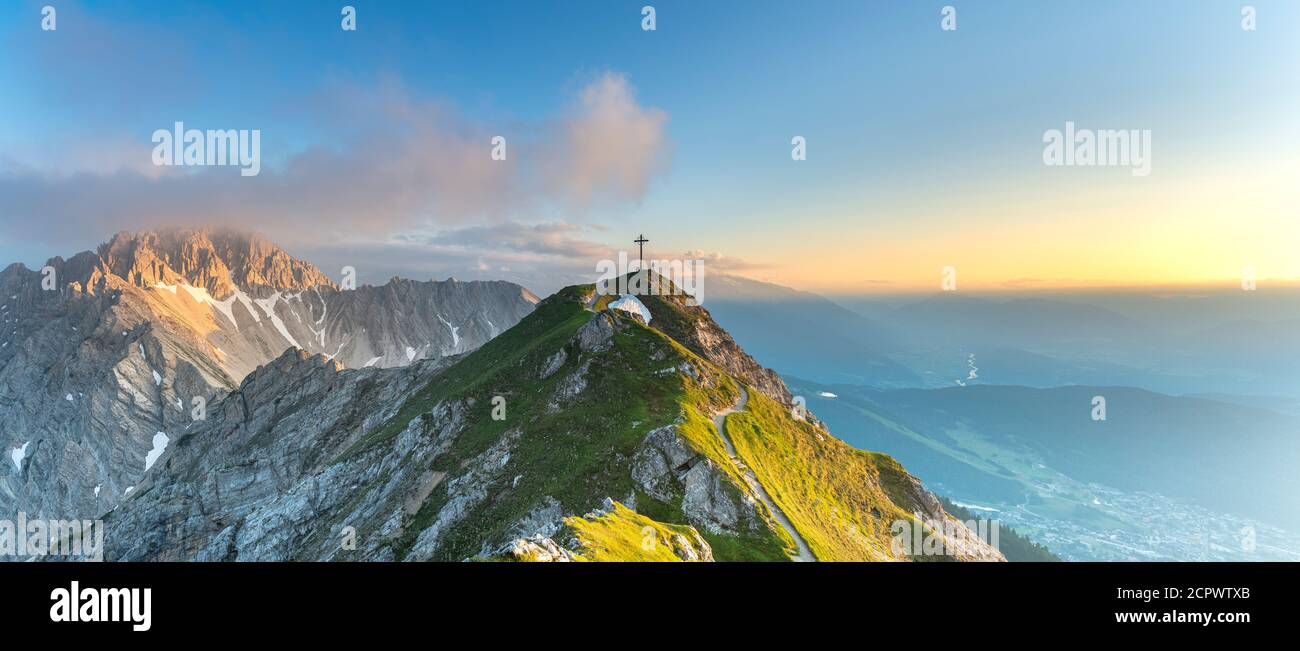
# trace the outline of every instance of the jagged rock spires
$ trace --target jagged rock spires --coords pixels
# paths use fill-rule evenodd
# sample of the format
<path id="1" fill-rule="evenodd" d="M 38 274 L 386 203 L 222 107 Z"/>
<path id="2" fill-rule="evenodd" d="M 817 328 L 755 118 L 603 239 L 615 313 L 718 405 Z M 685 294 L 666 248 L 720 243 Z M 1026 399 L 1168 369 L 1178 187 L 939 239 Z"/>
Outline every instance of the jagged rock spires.
<path id="1" fill-rule="evenodd" d="M 136 233 L 120 232 L 97 250 L 106 270 L 140 287 L 154 287 L 159 284 L 184 284 L 204 289 L 216 300 L 223 300 L 242 288 L 249 290 L 260 288 L 287 290 L 302 290 L 318 287 L 336 288 L 334 282 L 310 263 L 296 260 L 279 247 L 257 235 L 233 230 L 207 229 L 176 229 Z"/>

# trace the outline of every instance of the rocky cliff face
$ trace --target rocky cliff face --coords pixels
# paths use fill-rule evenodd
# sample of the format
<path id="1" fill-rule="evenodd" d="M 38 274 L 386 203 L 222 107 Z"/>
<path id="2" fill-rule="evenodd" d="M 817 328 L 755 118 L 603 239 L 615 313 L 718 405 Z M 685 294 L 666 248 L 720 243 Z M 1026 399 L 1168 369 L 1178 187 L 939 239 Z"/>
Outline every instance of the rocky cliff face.
<path id="1" fill-rule="evenodd" d="M 952 521 L 933 497 L 889 457 L 854 450 L 822 429 L 791 417 L 776 387 L 756 388 L 764 377 L 738 348 L 713 361 L 632 314 L 594 306 L 590 287 L 562 290 L 517 324 L 472 353 L 395 368 L 346 369 L 327 356 L 291 350 L 255 372 L 213 406 L 207 419 L 183 429 L 130 496 L 106 515 L 108 560 L 451 560 L 496 557 L 524 560 L 785 560 L 794 554 L 796 534 L 820 560 L 907 560 L 891 543 L 890 523 L 897 521 Z M 999 552 L 972 536 L 946 533 L 951 559 L 1002 560 Z M 726 421 L 734 453 L 714 426 L 711 415 L 739 405 L 747 385 L 750 401 Z M 756 492 L 761 484 L 787 517 L 779 517 Z M 696 323 L 691 332 L 720 333 L 715 323 Z"/>
<path id="2" fill-rule="evenodd" d="M 247 560 L 328 559 L 337 555 L 348 522 L 383 522 L 395 516 L 379 497 L 424 480 L 426 486 L 436 480 L 419 468 L 436 443 L 428 437 L 404 435 L 387 455 L 339 461 L 359 436 L 390 418 L 407 394 L 446 364 L 446 360 L 421 361 L 403 368 L 348 370 L 323 356 L 292 350 L 250 375 L 237 390 L 218 403 L 210 418 L 182 432 L 159 471 L 145 478 L 130 501 L 106 515 L 107 524 L 116 533 L 112 560 Z M 383 478 L 374 495 L 357 493 Z M 457 415 L 450 410 L 440 415 L 449 425 Z"/>
<path id="3" fill-rule="evenodd" d="M 146 302 L 131 294 L 135 290 L 115 277 L 102 277 L 97 293 L 86 293 L 68 284 L 45 291 L 40 274 L 13 266 L 0 274 L 0 327 L 0 445 L 6 453 L 0 471 L 0 513 L 23 512 L 63 518 L 89 517 L 112 508 L 144 474 L 151 451 L 165 448 L 165 439 L 192 420 L 192 408 L 215 401 L 230 378 L 204 354 L 208 346 L 196 334 L 160 324 Z"/>
<path id="4" fill-rule="evenodd" d="M 752 385 L 765 394 L 783 404 L 790 404 L 792 397 L 788 387 L 776 372 L 762 366 L 741 348 L 727 331 L 717 324 L 705 307 L 688 305 L 685 295 L 668 293 L 663 295 L 641 296 L 641 301 L 648 308 L 657 327 L 690 349 Z"/>
<path id="5" fill-rule="evenodd" d="M 138 289 L 157 316 L 196 333 L 211 346 L 210 356 L 235 381 L 292 346 L 337 359 L 349 367 L 392 367 L 472 350 L 528 314 L 538 299 L 523 287 L 505 282 L 414 281 L 395 278 L 385 285 L 343 290 L 311 264 L 297 260 L 278 247 L 258 236 L 240 232 L 179 229 L 135 234 L 120 233 L 100 247 L 96 257 L 84 253 L 59 271 L 87 292 L 111 277 Z"/>
<path id="6" fill-rule="evenodd" d="M 216 300 L 223 300 L 244 288 L 305 289 L 321 286 L 335 287 L 334 283 L 311 264 L 297 260 L 275 245 L 258 236 L 237 231 L 193 229 L 176 229 L 157 232 L 119 233 L 98 248 L 98 255 L 107 271 L 140 287 L 181 284 L 203 289 Z"/>
<path id="7" fill-rule="evenodd" d="M 13 265 L 0 273 L 0 481 L 0 514 L 23 511 L 33 517 L 82 518 L 103 514 L 136 488 L 164 452 L 189 428 L 209 417 L 219 398 L 237 389 L 248 374 L 294 348 L 347 367 L 395 367 L 470 352 L 532 311 L 536 298 L 524 288 L 506 282 L 420 282 L 396 279 L 382 286 L 342 290 L 315 268 L 256 236 L 231 232 L 178 230 L 153 233 L 118 234 L 96 251 L 48 261 L 48 273 Z"/>

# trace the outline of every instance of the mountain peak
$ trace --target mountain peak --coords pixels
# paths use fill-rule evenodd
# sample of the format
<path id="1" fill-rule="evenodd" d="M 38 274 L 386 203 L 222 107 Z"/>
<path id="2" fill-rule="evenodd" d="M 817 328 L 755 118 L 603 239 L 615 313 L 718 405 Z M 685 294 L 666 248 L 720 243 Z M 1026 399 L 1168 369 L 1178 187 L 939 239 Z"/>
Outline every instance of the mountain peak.
<path id="1" fill-rule="evenodd" d="M 334 283 L 313 265 L 295 258 L 275 244 L 255 233 L 230 229 L 188 228 L 171 228 L 136 232 L 120 232 L 99 247 L 98 254 L 110 272 L 140 286 L 185 284 L 206 289 L 213 296 L 222 300 L 240 288 L 303 289 L 321 285 L 334 287 Z"/>

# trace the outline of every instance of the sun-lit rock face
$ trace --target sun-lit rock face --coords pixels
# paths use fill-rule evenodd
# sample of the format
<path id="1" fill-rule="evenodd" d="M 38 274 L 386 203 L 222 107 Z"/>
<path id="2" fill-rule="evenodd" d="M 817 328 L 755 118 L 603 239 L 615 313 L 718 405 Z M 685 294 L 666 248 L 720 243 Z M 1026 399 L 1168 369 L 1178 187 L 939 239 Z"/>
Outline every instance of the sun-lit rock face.
<path id="1" fill-rule="evenodd" d="M 246 291 L 261 289 L 308 289 L 316 287 L 337 287 L 332 281 L 312 264 L 295 259 L 278 246 L 254 234 L 232 230 L 176 229 L 135 233 L 120 232 L 100 247 L 98 253 L 108 270 L 120 277 L 141 287 L 182 284 L 205 289 L 214 299 L 223 300 L 242 288 Z"/>

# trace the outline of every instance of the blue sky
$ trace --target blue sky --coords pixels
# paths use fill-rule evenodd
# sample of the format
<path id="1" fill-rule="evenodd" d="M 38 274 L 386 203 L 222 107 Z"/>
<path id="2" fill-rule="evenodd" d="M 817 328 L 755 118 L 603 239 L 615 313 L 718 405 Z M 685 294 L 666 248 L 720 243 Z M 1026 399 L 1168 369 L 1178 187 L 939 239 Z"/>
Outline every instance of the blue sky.
<path id="1" fill-rule="evenodd" d="M 657 30 L 641 30 L 641 2 L 357 2 L 358 31 L 340 30 L 339 2 L 46 2 L 9 2 L 0 15 L 0 193 L 0 260 L 33 263 L 93 246 L 117 230 L 184 221 L 250 223 L 328 271 L 349 262 L 376 283 L 390 275 L 512 278 L 545 291 L 594 269 L 594 257 L 645 230 L 657 255 L 699 251 L 722 269 L 826 291 L 923 286 L 941 265 L 958 264 L 975 282 L 1190 282 L 1230 276 L 1246 262 L 1277 278 L 1300 277 L 1283 244 L 1300 236 L 1292 225 L 1296 168 L 1300 4 L 1258 1 L 1258 31 L 1241 30 L 1241 2 L 1006 2 L 984 1 L 656 2 Z M 149 169 L 150 133 L 177 120 L 196 128 L 260 128 L 265 177 L 237 184 L 227 169 L 162 174 Z M 1041 135 L 1069 120 L 1096 128 L 1151 129 L 1156 173 L 1141 181 L 1111 169 L 1051 169 L 1041 165 Z M 520 145 L 508 179 L 455 176 L 463 165 L 430 147 L 473 157 L 494 133 Z M 626 151 L 583 156 L 561 145 L 584 128 L 623 120 L 640 136 L 609 143 Z M 393 167 L 401 180 L 358 173 L 384 163 L 383 148 L 403 150 Z M 44 3 L 59 10 L 56 33 L 38 29 Z M 1224 239 L 1220 230 L 1244 219 L 1258 225 L 1254 232 Z M 808 161 L 789 159 L 793 135 L 808 139 Z M 945 3 L 957 8 L 958 30 L 938 28 Z M 344 197 L 334 193 L 355 176 L 357 186 Z"/>

